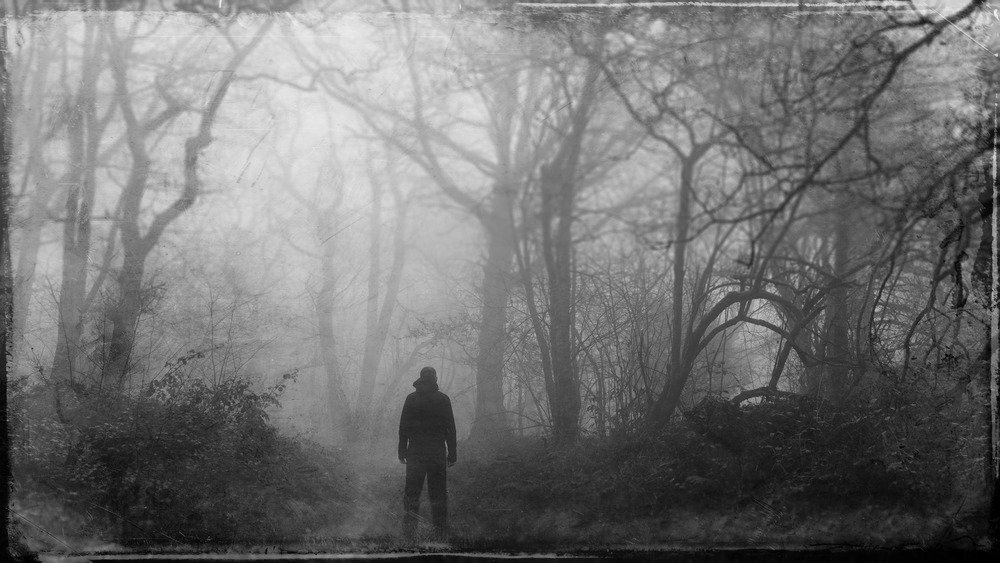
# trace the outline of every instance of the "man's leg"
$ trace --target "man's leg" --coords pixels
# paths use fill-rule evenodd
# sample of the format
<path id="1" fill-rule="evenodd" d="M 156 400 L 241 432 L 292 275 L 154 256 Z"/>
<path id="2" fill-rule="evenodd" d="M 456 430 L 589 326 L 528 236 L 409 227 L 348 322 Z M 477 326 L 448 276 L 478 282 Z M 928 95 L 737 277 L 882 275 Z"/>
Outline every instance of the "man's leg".
<path id="1" fill-rule="evenodd" d="M 414 538 L 417 528 L 418 514 L 423 483 L 427 469 L 426 465 L 413 458 L 407 459 L 404 493 L 404 505 L 403 532 L 404 536 L 409 539 Z"/>
<path id="2" fill-rule="evenodd" d="M 431 508 L 433 524 L 436 532 L 441 536 L 446 536 L 448 532 L 448 519 L 447 506 L 446 463 L 443 461 L 428 464 L 427 469 L 427 479 Z"/>

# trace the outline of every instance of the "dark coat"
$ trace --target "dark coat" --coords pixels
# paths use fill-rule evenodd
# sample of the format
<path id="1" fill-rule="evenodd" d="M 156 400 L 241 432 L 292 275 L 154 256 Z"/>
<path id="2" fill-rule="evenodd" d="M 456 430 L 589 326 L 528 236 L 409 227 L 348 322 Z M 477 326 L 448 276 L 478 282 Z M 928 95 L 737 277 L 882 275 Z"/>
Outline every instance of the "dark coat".
<path id="1" fill-rule="evenodd" d="M 400 418 L 398 454 L 401 459 L 412 458 L 428 461 L 447 460 L 451 462 L 457 461 L 456 442 L 456 430 L 453 412 L 449 397 L 438 390 L 436 383 L 419 381 L 413 385 L 418 389 L 406 397 Z"/>

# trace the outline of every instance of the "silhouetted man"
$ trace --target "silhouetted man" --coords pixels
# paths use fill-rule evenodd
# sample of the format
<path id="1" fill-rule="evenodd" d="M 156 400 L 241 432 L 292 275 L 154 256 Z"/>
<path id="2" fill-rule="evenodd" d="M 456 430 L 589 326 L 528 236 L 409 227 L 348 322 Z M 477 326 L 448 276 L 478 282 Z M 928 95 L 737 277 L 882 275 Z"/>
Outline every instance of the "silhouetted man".
<path id="1" fill-rule="evenodd" d="M 406 476 L 404 494 L 404 514 L 403 531 L 406 538 L 412 538 L 416 531 L 420 499 L 424 480 L 426 476 L 433 524 L 436 532 L 442 536 L 447 535 L 447 502 L 446 469 L 457 461 L 456 444 L 456 431 L 452 407 L 449 397 L 438 390 L 436 371 L 433 367 L 426 367 L 421 370 L 419 378 L 413 384 L 417 391 L 407 395 L 400 418 L 398 456 L 401 463 L 406 464 Z"/>

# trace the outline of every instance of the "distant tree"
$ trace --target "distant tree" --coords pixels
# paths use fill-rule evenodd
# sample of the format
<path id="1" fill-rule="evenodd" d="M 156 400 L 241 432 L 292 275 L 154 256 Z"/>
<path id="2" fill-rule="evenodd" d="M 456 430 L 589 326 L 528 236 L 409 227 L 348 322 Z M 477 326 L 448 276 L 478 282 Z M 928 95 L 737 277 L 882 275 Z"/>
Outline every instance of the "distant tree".
<path id="1" fill-rule="evenodd" d="M 96 280 L 88 285 L 89 260 L 92 250 L 92 222 L 97 192 L 100 147 L 117 108 L 112 101 L 99 109 L 98 80 L 108 66 L 105 61 L 104 28 L 95 19 L 84 19 L 84 27 L 79 64 L 79 84 L 75 92 L 67 92 L 64 120 L 66 124 L 67 160 L 63 177 L 66 193 L 64 209 L 61 219 L 63 223 L 62 276 L 58 304 L 59 321 L 51 372 L 57 386 L 65 382 L 75 383 L 74 373 L 81 374 L 81 340 L 87 311 L 108 272 L 107 268 L 102 269 Z M 30 261 L 33 248 L 24 248 L 26 261 Z M 43 203 L 45 189 L 40 186 L 41 196 L 36 202 Z M 43 213 L 44 207 L 33 208 L 33 213 Z M 37 163 L 37 167 L 44 169 L 45 163 Z M 45 216 L 32 219 L 38 221 Z M 111 252 L 111 244 L 106 251 Z"/>
<path id="2" fill-rule="evenodd" d="M 333 146 L 319 168 L 310 191 L 305 191 L 297 187 L 299 183 L 293 172 L 298 164 L 293 150 L 287 156 L 276 150 L 274 158 L 280 168 L 279 176 L 282 180 L 283 192 L 298 204 L 294 216 L 281 216 L 276 205 L 269 210 L 283 227 L 298 217 L 302 218 L 310 234 L 309 245 L 302 245 L 284 229 L 280 231 L 286 245 L 308 260 L 310 274 L 306 281 L 306 289 L 313 307 L 315 347 L 318 362 L 323 368 L 325 397 L 320 401 L 325 411 L 330 412 L 335 434 L 346 434 L 351 424 L 351 406 L 346 393 L 346 373 L 339 357 L 344 343 L 335 327 L 335 311 L 337 307 L 338 282 L 345 272 L 338 271 L 338 234 L 344 227 L 340 215 L 345 189 L 345 178 Z"/>
<path id="3" fill-rule="evenodd" d="M 231 70 L 200 72 L 189 40 L 180 40 L 170 62 L 160 60 L 149 39 L 164 23 L 120 13 L 105 17 L 78 12 L 50 23 L 58 30 L 50 43 L 40 40 L 43 30 L 33 34 L 13 54 L 23 86 L 18 92 L 20 107 L 30 107 L 16 123 L 25 143 L 18 143 L 27 158 L 20 171 L 23 226 L 18 263 L 16 308 L 20 324 L 13 328 L 22 331 L 34 288 L 36 263 L 46 230 L 54 218 L 61 224 L 61 256 L 59 277 L 53 296 L 56 303 L 55 348 L 48 365 L 41 366 L 41 373 L 51 384 L 57 411 L 64 414 L 61 404 L 72 399 L 63 392 L 92 382 L 107 389 L 124 387 L 133 364 L 131 356 L 138 323 L 159 290 L 151 287 L 145 267 L 167 228 L 193 205 L 202 192 L 198 168 L 199 154 L 212 142 L 212 130 L 235 71 L 267 34 L 272 21 L 262 21 L 251 40 L 244 44 L 230 36 L 229 22 L 216 21 L 212 32 L 229 44 L 232 52 L 224 63 Z M 175 145 L 176 151 L 162 150 L 175 141 L 181 124 L 191 114 L 195 133 Z M 47 94 L 54 103 L 28 103 L 27 96 Z M 209 94 L 199 108 L 195 98 L 207 84 Z M 164 205 L 173 185 L 179 186 L 179 193 Z M 174 185 L 169 170 L 175 165 L 180 180 Z"/>
<path id="4" fill-rule="evenodd" d="M 47 144 L 53 142 L 66 121 L 46 111 L 43 105 L 22 103 L 15 121 L 10 122 L 19 130 L 18 145 L 22 150 L 23 171 L 19 174 L 21 187 L 20 193 L 11 193 L 11 202 L 20 202 L 25 211 L 23 217 L 14 206 L 9 211 L 20 233 L 14 276 L 14 310 L 11 331 L 15 347 L 15 364 L 19 363 L 17 357 L 17 348 L 25 333 L 30 301 L 36 281 L 36 267 L 39 251 L 42 246 L 44 228 L 56 214 L 52 207 L 64 181 L 44 156 Z M 41 99 L 47 88 L 50 73 L 58 71 L 69 73 L 67 68 L 59 69 L 56 64 L 58 51 L 65 48 L 66 34 L 57 34 L 51 42 L 29 41 L 15 59 L 19 66 L 9 70 L 20 78 L 13 82 L 21 86 L 10 92 L 13 100 Z M 68 84 L 68 75 L 62 82 Z M 17 20 L 10 20 L 14 23 L 22 23 Z M 33 184 L 35 189 L 28 189 Z"/>
<path id="5" fill-rule="evenodd" d="M 601 219 L 584 220 L 585 215 L 611 214 L 639 203 L 632 190 L 610 188 L 608 179 L 636 148 L 638 131 L 627 123 L 623 128 L 609 100 L 609 92 L 598 65 L 590 59 L 573 54 L 573 48 L 598 52 L 602 50 L 607 28 L 589 29 L 579 36 L 577 26 L 556 24 L 540 27 L 537 32 L 549 36 L 553 44 L 550 50 L 526 55 L 549 86 L 544 92 L 545 108 L 556 108 L 532 119 L 548 122 L 553 131 L 553 154 L 539 166 L 536 174 L 529 178 L 528 189 L 520 204 L 519 241 L 516 260 L 525 294 L 525 303 L 536 340 L 553 436 L 558 443 L 571 443 L 579 435 L 581 412 L 581 380 L 580 359 L 587 351 L 581 342 L 577 312 L 579 308 L 579 253 L 582 240 L 600 236 Z M 605 189 L 613 193 L 597 198 L 593 194 Z M 542 269 L 533 265 L 540 260 Z"/>
<path id="6" fill-rule="evenodd" d="M 354 432 L 360 433 L 375 416 L 372 407 L 375 385 L 379 375 L 392 320 L 396 309 L 407 256 L 407 225 L 408 204 L 400 187 L 400 175 L 397 169 L 395 151 L 387 146 L 383 158 L 376 159 L 369 155 L 369 181 L 372 191 L 366 308 L 366 326 L 357 409 Z M 391 260 L 387 273 L 382 270 L 382 243 L 385 222 L 382 217 L 384 182 L 388 188 L 396 213 L 391 241 Z M 379 173 L 373 168 L 381 162 L 385 162 L 385 173 Z"/>
<path id="7" fill-rule="evenodd" d="M 421 56 L 408 56 L 403 60 L 406 100 L 374 99 L 356 85 L 357 76 L 333 73 L 323 58 L 302 54 L 303 64 L 313 72 L 315 85 L 337 100 L 355 109 L 374 132 L 421 168 L 454 203 L 477 219 L 483 228 L 486 238 L 476 365 L 476 415 L 472 431 L 473 438 L 491 439 L 508 431 L 503 392 L 504 356 L 507 345 L 506 329 L 515 240 L 513 207 L 530 174 L 553 151 L 554 138 L 534 123 L 535 113 L 519 110 L 539 104 L 537 78 L 517 52 L 498 53 L 495 59 L 482 58 L 474 32 L 455 37 L 456 49 L 446 60 L 417 44 L 418 30 L 406 16 L 400 16 L 397 26 L 400 49 L 418 51 Z M 458 64 L 462 72 L 449 78 L 448 65 Z M 477 140 L 470 142 L 462 138 L 468 135 Z M 402 88 L 393 78 L 394 89 Z"/>
<path id="8" fill-rule="evenodd" d="M 119 38 L 117 30 L 112 26 L 108 30 L 109 61 L 114 81 L 115 95 L 125 128 L 126 141 L 131 159 L 129 173 L 119 201 L 120 227 L 123 261 L 117 274 L 118 300 L 110 314 L 113 329 L 107 351 L 108 371 L 120 380 L 128 373 L 129 356 L 136 324 L 141 314 L 143 302 L 143 277 L 146 261 L 168 225 L 193 205 L 199 195 L 198 162 L 201 151 L 210 144 L 212 128 L 236 70 L 259 44 L 273 24 L 273 19 L 264 19 L 245 46 L 228 39 L 233 52 L 220 71 L 212 72 L 211 79 L 215 84 L 208 102 L 200 109 L 196 132 L 185 141 L 183 159 L 183 180 L 180 194 L 170 206 L 155 213 L 144 233 L 140 224 L 145 196 L 150 182 L 152 159 L 149 152 L 153 133 L 160 127 L 180 114 L 186 108 L 159 82 L 157 90 L 167 107 L 151 119 L 143 120 L 138 116 L 128 77 L 127 55 L 134 47 L 136 38 Z M 219 29 L 226 38 L 227 30 Z"/>
<path id="9" fill-rule="evenodd" d="M 828 50 L 834 37 L 844 49 L 823 54 L 800 35 L 810 16 L 803 14 L 794 22 L 759 16 L 753 25 L 739 20 L 736 12 L 716 17 L 672 12 L 669 21 L 656 10 L 636 19 L 622 36 L 619 50 L 605 71 L 632 117 L 677 158 L 679 196 L 672 236 L 674 281 L 670 372 L 652 418 L 662 425 L 676 409 L 694 361 L 711 340 L 730 328 L 748 322 L 780 333 L 794 348 L 796 336 L 818 313 L 819 302 L 795 305 L 776 292 L 767 272 L 779 246 L 803 211 L 803 194 L 816 185 L 827 181 L 848 146 L 865 142 L 876 105 L 907 61 L 946 29 L 946 20 L 923 17 L 903 24 L 889 17 L 887 25 L 862 28 L 832 27 L 822 41 Z M 690 239 L 713 224 L 737 223 L 750 227 L 742 261 L 747 270 L 737 275 L 737 283 L 704 285 L 714 292 L 686 297 L 685 278 Z M 826 282 L 827 332 L 832 369 L 841 380 L 849 344 L 844 285 L 849 268 L 846 216 L 841 214 L 840 229 L 834 231 L 832 282 Z M 692 204 L 695 182 L 705 181 L 705 171 L 736 155 L 740 176 L 718 210 L 708 209 L 703 226 L 692 232 Z M 751 313 L 753 302 L 762 300 L 796 318 L 784 328 Z M 711 279 L 714 260 L 708 261 L 694 288 Z M 886 38 L 891 29 L 916 28 L 894 41 Z M 762 189 L 746 200 L 748 185 L 762 179 Z M 965 18 L 976 9 L 973 3 L 947 20 Z M 750 206 L 736 212 L 727 201 L 746 201 Z M 834 207 L 846 212 L 845 200 Z M 741 44 L 740 49 L 722 47 L 726 45 Z M 703 101 L 692 104 L 695 95 Z"/>

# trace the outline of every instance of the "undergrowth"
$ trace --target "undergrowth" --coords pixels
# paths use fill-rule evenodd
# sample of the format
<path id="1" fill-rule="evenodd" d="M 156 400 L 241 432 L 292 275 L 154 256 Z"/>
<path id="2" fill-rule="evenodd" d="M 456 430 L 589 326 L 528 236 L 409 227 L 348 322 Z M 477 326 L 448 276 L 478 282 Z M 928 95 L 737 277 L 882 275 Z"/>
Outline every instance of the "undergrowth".
<path id="1" fill-rule="evenodd" d="M 347 516 L 350 483 L 353 477 L 337 454 L 278 433 L 268 418 L 268 409 L 277 405 L 285 382 L 261 391 L 240 376 L 213 383 L 192 375 L 187 366 L 196 353 L 172 363 L 169 373 L 143 387 L 139 394 L 80 387 L 64 394 L 54 411 L 50 388 L 20 386 L 9 390 L 14 438 L 11 445 L 14 520 L 27 533 L 58 547 L 68 536 L 129 546 L 177 546 L 214 543 L 288 541 Z"/>
<path id="2" fill-rule="evenodd" d="M 558 446 L 542 438 L 511 438 L 489 445 L 460 443 L 459 463 L 448 471 L 452 545 L 471 549 L 629 546 L 658 543 L 698 546 L 845 543 L 856 545 L 930 545 L 956 537 L 980 537 L 953 513 L 978 491 L 970 477 L 979 445 L 960 439 L 961 417 L 929 416 L 927 408 L 876 404 L 840 408 L 802 398 L 777 398 L 741 408 L 719 399 L 707 399 L 662 431 L 633 436 L 585 437 L 570 446 Z M 281 389 L 258 390 L 238 379 L 214 385 L 190 376 L 180 362 L 172 372 L 137 395 L 81 395 L 80 408 L 92 415 L 70 424 L 56 416 L 23 416 L 45 395 L 23 387 L 10 394 L 16 439 L 12 444 L 15 518 L 63 537 L 84 536 L 129 547 L 156 546 L 296 544 L 318 549 L 408 550 L 400 535 L 404 467 L 395 460 L 395 443 L 329 450 L 279 434 L 267 419 L 267 407 L 276 403 Z M 422 516 L 430 517 L 425 496 Z"/>
<path id="3" fill-rule="evenodd" d="M 941 429 L 954 423 L 945 416 L 936 421 L 924 416 L 915 426 L 907 413 L 871 405 L 836 409 L 825 403 L 791 398 L 771 400 L 742 409 L 721 400 L 708 399 L 661 433 L 617 438 L 584 438 L 570 446 L 557 446 L 541 438 L 520 438 L 465 454 L 465 466 L 451 475 L 454 511 L 465 536 L 543 545 L 680 541 L 746 544 L 779 538 L 795 543 L 834 540 L 876 544 L 938 541 L 947 535 L 947 511 L 958 505 L 967 485 L 959 477 L 960 469 L 977 461 Z"/>

